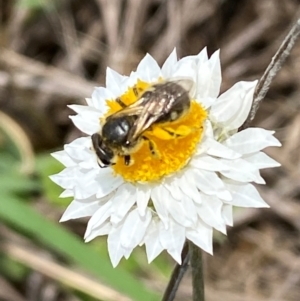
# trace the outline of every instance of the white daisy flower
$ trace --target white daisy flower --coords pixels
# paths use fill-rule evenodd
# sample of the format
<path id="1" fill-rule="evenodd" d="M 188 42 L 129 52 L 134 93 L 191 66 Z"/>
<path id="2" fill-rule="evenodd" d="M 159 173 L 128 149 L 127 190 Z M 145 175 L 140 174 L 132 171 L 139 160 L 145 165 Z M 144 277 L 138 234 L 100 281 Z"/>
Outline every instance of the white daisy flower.
<path id="1" fill-rule="evenodd" d="M 75 105 L 69 106 L 78 114 L 70 117 L 74 123 L 87 137 L 79 138 L 64 146 L 64 150 L 54 153 L 54 157 L 66 166 L 62 172 L 50 178 L 65 189 L 61 196 L 75 198 L 62 216 L 61 221 L 83 217 L 90 217 L 84 240 L 89 241 L 98 236 L 108 235 L 108 249 L 113 266 L 117 265 L 122 257 L 128 258 L 135 247 L 145 245 L 149 263 L 165 249 L 178 263 L 181 263 L 181 253 L 185 240 L 189 240 L 207 252 L 212 254 L 212 242 L 213 228 L 226 234 L 226 225 L 233 226 L 232 207 L 268 207 L 252 183 L 265 184 L 264 180 L 259 174 L 260 169 L 279 166 L 279 164 L 260 150 L 270 146 L 280 146 L 280 142 L 273 136 L 274 132 L 258 128 L 250 128 L 237 132 L 249 114 L 257 81 L 249 82 L 239 82 L 220 96 L 221 72 L 218 50 L 208 59 L 206 48 L 197 55 L 178 60 L 175 49 L 170 55 L 161 68 L 148 53 L 130 76 L 123 76 L 108 68 L 106 76 L 106 87 L 95 88 L 91 98 L 87 99 L 87 106 Z M 194 88 L 190 90 L 190 107 L 184 115 L 171 122 L 155 122 L 142 133 L 145 138 L 130 154 L 130 165 L 124 161 L 124 155 L 118 154 L 113 165 L 102 169 L 98 164 L 99 160 L 93 149 L 91 135 L 101 132 L 108 116 L 122 110 L 122 103 L 128 106 L 136 102 L 155 83 L 175 80 L 181 78 L 189 79 Z M 149 146 L 149 140 L 155 149 L 156 156 Z"/>

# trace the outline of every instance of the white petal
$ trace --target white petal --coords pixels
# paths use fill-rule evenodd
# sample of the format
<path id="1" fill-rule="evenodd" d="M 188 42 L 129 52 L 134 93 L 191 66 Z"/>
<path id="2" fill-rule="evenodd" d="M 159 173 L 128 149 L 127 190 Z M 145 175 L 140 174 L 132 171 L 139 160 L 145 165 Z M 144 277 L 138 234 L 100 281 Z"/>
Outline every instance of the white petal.
<path id="1" fill-rule="evenodd" d="M 130 74 L 130 76 L 123 84 L 125 90 L 129 88 L 127 87 L 133 87 L 137 82 L 139 78 L 139 74 L 138 76 L 137 72 L 132 71 Z"/>
<path id="2" fill-rule="evenodd" d="M 188 229 L 186 231 L 186 237 L 196 245 L 208 253 L 211 254 L 213 253 L 212 248 L 212 240 L 213 232 L 212 227 L 211 227 L 200 221 L 198 221 L 198 224 L 196 228 Z"/>
<path id="3" fill-rule="evenodd" d="M 121 239 L 122 224 L 121 226 L 115 227 L 112 228 L 108 236 L 107 243 L 108 241 L 108 250 L 109 254 L 113 267 L 116 267 L 126 252 L 126 250 L 122 247 L 121 243 Z"/>
<path id="4" fill-rule="evenodd" d="M 276 167 L 280 166 L 280 163 L 279 163 L 264 153 L 263 152 L 259 152 L 252 154 L 242 158 L 254 165 L 257 169 L 261 169 L 268 168 Z"/>
<path id="5" fill-rule="evenodd" d="M 202 204 L 196 206 L 198 214 L 203 221 L 210 226 L 223 233 L 226 234 L 226 226 L 223 219 L 222 214 L 222 209 L 223 203 L 221 200 L 214 196 L 210 196 L 202 193 L 201 195 L 202 201 L 203 199 Z"/>
<path id="6" fill-rule="evenodd" d="M 81 176 L 83 174 L 75 167 L 67 167 L 69 168 L 65 168 L 64 170 L 57 174 L 49 176 L 50 179 L 54 182 L 60 186 L 65 189 L 73 189 L 77 182 L 77 178 Z"/>
<path id="7" fill-rule="evenodd" d="M 232 205 L 230 204 L 223 204 L 222 211 L 222 215 L 224 220 L 227 225 L 232 227 L 233 225 L 233 214 Z"/>
<path id="8" fill-rule="evenodd" d="M 214 135 L 214 134 L 211 122 L 208 120 L 206 120 L 204 124 L 204 129 L 203 136 L 200 142 L 197 146 L 196 154 L 194 155 L 201 155 L 206 154 L 208 149 L 209 149 L 213 146 L 214 142 L 219 143 L 215 140 Z"/>
<path id="9" fill-rule="evenodd" d="M 68 146 L 76 148 L 77 147 L 82 149 L 89 148 L 91 144 L 91 140 L 90 137 L 80 137 L 76 139 L 71 142 L 71 143 L 64 145 L 64 150 Z"/>
<path id="10" fill-rule="evenodd" d="M 204 124 L 204 133 L 205 137 L 212 138 L 214 138 L 213 127 L 212 122 L 211 124 L 210 120 L 207 119 Z"/>
<path id="11" fill-rule="evenodd" d="M 94 153 L 90 150 L 91 142 L 91 138 L 89 137 L 81 137 L 68 144 L 64 145 L 64 149 L 68 156 L 77 161 L 87 161 L 91 160 L 94 156 Z"/>
<path id="12" fill-rule="evenodd" d="M 93 95 L 94 94 L 94 97 L 85 99 L 88 106 L 94 108 L 98 111 L 100 116 L 104 115 L 107 111 L 108 108 L 106 103 L 105 98 L 104 98 L 100 100 L 98 95 L 96 96 L 95 96 L 98 92 L 97 90 L 96 94 L 94 89 Z M 95 89 L 100 89 L 101 88 L 97 88 Z M 104 88 L 103 88 L 101 89 L 106 89 Z M 110 98 L 109 98 L 107 99 L 112 99 Z"/>
<path id="13" fill-rule="evenodd" d="M 95 181 L 91 181 L 93 182 L 88 182 L 88 184 L 87 185 L 83 185 L 83 183 L 81 183 L 75 186 L 73 192 L 74 190 L 74 197 L 80 200 L 81 199 L 85 199 L 90 197 L 96 194 L 99 184 Z"/>
<path id="14" fill-rule="evenodd" d="M 205 47 L 196 55 L 192 55 L 186 56 L 180 59 L 180 61 L 181 63 L 190 61 L 194 61 L 198 63 L 197 64 L 206 62 L 207 60 L 208 62 L 207 48 Z"/>
<path id="15" fill-rule="evenodd" d="M 111 223 L 115 224 L 119 223 L 124 217 L 135 203 L 136 201 L 136 188 L 132 185 L 129 183 L 127 183 L 122 185 L 117 189 L 115 194 L 111 201 L 113 205 L 112 206 Z"/>
<path id="16" fill-rule="evenodd" d="M 121 176 L 116 176 L 112 173 L 112 169 L 108 168 L 103 168 L 99 171 L 101 172 L 97 178 L 96 181 L 101 184 L 98 188 L 97 193 L 97 197 L 100 198 L 110 193 L 119 187 L 124 181 Z"/>
<path id="17" fill-rule="evenodd" d="M 216 98 L 207 97 L 203 98 L 198 97 L 196 100 L 197 102 L 201 104 L 203 108 L 207 109 L 211 107 L 216 100 Z"/>
<path id="18" fill-rule="evenodd" d="M 97 174 L 97 170 L 91 170 L 77 178 L 77 182 L 75 186 L 74 187 L 74 197 L 78 199 L 85 199 L 93 195 L 96 195 L 97 191 L 99 188 L 99 184 L 95 179 Z"/>
<path id="19" fill-rule="evenodd" d="M 68 207 L 59 221 L 62 222 L 72 219 L 74 219 L 84 217 L 91 216 L 99 209 L 100 205 L 100 203 L 98 199 L 94 198 L 89 198 L 91 199 L 79 200 L 73 200 Z"/>
<path id="20" fill-rule="evenodd" d="M 177 63 L 177 59 L 176 48 L 174 48 L 174 49 L 166 60 L 162 67 L 161 71 L 163 78 L 167 79 L 171 77 L 173 75 L 176 63 Z"/>
<path id="21" fill-rule="evenodd" d="M 269 207 L 261 197 L 258 192 L 256 188 L 251 184 L 242 184 L 231 181 L 226 183 L 227 188 L 230 189 L 231 192 L 233 196 L 233 200 L 229 203 L 235 206 L 246 207 L 261 208 L 265 207 Z"/>
<path id="22" fill-rule="evenodd" d="M 72 121 L 77 128 L 84 133 L 91 135 L 99 131 L 100 127 L 99 120 L 98 121 L 94 119 L 89 120 L 88 118 L 84 117 L 81 115 L 76 115 L 74 116 L 69 116 Z"/>
<path id="23" fill-rule="evenodd" d="M 197 187 L 195 178 L 191 175 L 189 173 L 185 172 L 181 177 L 179 182 L 179 186 L 181 189 L 183 193 L 183 195 L 181 199 L 184 199 L 185 196 L 189 197 L 192 200 L 197 203 L 202 203 L 201 196 Z M 192 209 L 193 208 L 189 209 L 192 210 Z"/>
<path id="24" fill-rule="evenodd" d="M 106 113 L 108 109 L 108 107 L 106 101 L 106 100 L 110 100 L 114 99 L 114 94 L 107 89 L 103 87 L 98 87 L 96 88 L 95 88 L 92 94 L 92 98 L 90 102 L 89 100 L 89 105 L 94 107 L 99 110 L 102 114 L 102 115 Z"/>
<path id="25" fill-rule="evenodd" d="M 142 59 L 137 68 L 137 71 L 136 71 L 140 79 L 147 82 L 153 82 L 157 81 L 160 75 L 160 68 L 155 60 L 150 54 L 146 54 L 146 56 Z"/>
<path id="26" fill-rule="evenodd" d="M 207 149 L 206 151 L 209 155 L 227 159 L 233 159 L 240 158 L 242 155 L 235 151 L 229 148 L 213 139 L 207 139 Z"/>
<path id="27" fill-rule="evenodd" d="M 224 164 L 219 160 L 210 156 L 204 155 L 200 155 L 202 156 L 196 156 L 191 160 L 190 164 L 195 167 L 210 171 L 216 171 L 227 170 L 230 168 Z"/>
<path id="28" fill-rule="evenodd" d="M 221 79 L 221 69 L 219 55 L 219 50 L 213 54 L 209 60 L 198 65 L 198 83 L 197 96 L 196 94 L 197 99 L 210 98 L 214 99 L 219 95 L 222 77 Z"/>
<path id="29" fill-rule="evenodd" d="M 239 128 L 245 121 L 249 113 L 252 103 L 253 99 L 253 95 L 257 81 L 252 82 L 239 82 L 220 96 L 212 106 L 210 112 L 210 119 L 216 123 L 230 130 Z"/>
<path id="30" fill-rule="evenodd" d="M 119 96 L 123 93 L 126 92 L 121 89 L 123 81 L 126 80 L 127 77 L 120 74 L 112 69 L 108 67 L 106 71 L 106 88 L 114 95 L 114 99 L 115 98 Z"/>
<path id="31" fill-rule="evenodd" d="M 170 225 L 168 229 L 165 229 L 165 228 L 161 223 L 160 228 L 160 232 L 159 236 L 160 242 L 164 249 L 166 249 L 169 254 L 180 264 L 181 264 L 181 253 L 185 240 L 185 228 L 181 226 L 174 222 L 170 222 Z"/>
<path id="32" fill-rule="evenodd" d="M 228 178 L 236 181 L 245 183 L 248 182 L 252 182 L 252 181 L 259 184 L 265 184 L 264 180 L 260 175 L 259 171 L 255 166 L 248 162 L 242 159 L 229 160 L 221 159 L 223 163 L 228 165 L 231 168 L 228 170 L 220 171 L 221 174 Z"/>
<path id="33" fill-rule="evenodd" d="M 153 202 L 156 212 L 166 228 L 168 228 L 168 226 L 169 220 L 167 207 L 170 201 L 170 194 L 168 190 L 164 187 L 162 186 L 158 186 L 154 188 L 153 189 L 151 193 L 151 198 Z"/>
<path id="34" fill-rule="evenodd" d="M 223 144 L 242 154 L 248 154 L 256 152 L 261 150 L 269 146 L 281 146 L 280 142 L 273 136 L 274 131 L 269 131 L 261 128 L 248 128 L 244 130 L 235 134 L 226 140 Z"/>
<path id="35" fill-rule="evenodd" d="M 197 65 L 195 60 L 191 60 L 185 61 L 183 62 L 182 60 L 178 62 L 176 66 L 176 69 L 173 75 L 174 78 L 178 77 L 179 78 L 188 78 L 195 82 L 197 81 Z"/>
<path id="36" fill-rule="evenodd" d="M 151 189 L 148 188 L 147 185 L 137 185 L 136 188 L 136 197 L 137 207 L 140 215 L 143 216 L 146 214 L 146 209 L 148 205 L 149 200 L 150 200 Z"/>
<path id="37" fill-rule="evenodd" d="M 198 60 L 198 64 L 199 68 L 201 68 L 202 64 L 206 62 L 207 61 L 208 61 L 207 47 L 204 47 L 199 53 L 197 56 Z"/>
<path id="38" fill-rule="evenodd" d="M 69 190 L 67 189 L 63 191 L 59 196 L 59 198 L 63 198 L 74 197 L 74 195 L 73 190 Z"/>
<path id="39" fill-rule="evenodd" d="M 152 220 L 148 228 L 147 234 L 145 238 L 145 242 L 147 258 L 148 258 L 148 263 L 152 262 L 163 250 L 164 249 L 159 239 L 159 222 Z"/>
<path id="40" fill-rule="evenodd" d="M 185 216 L 186 214 L 186 219 L 190 221 L 192 225 L 194 225 L 196 224 L 198 219 L 197 216 L 195 205 L 194 201 L 187 195 L 185 195 L 181 202 L 184 208 Z M 200 195 L 198 192 L 198 199 L 200 199 Z M 201 200 L 202 202 L 202 199 Z"/>
<path id="41" fill-rule="evenodd" d="M 93 215 L 89 221 L 87 226 L 86 233 L 85 232 L 86 237 L 89 236 L 94 228 L 98 227 L 106 221 L 107 221 L 109 217 L 110 217 L 112 204 L 111 201 L 108 201 L 99 208 Z"/>
<path id="42" fill-rule="evenodd" d="M 192 171 L 196 180 L 196 184 L 199 190 L 200 190 L 206 194 L 211 195 L 215 195 L 222 199 L 226 200 L 230 200 L 231 196 L 229 192 L 227 191 L 223 182 L 216 174 L 216 173 L 203 170 L 195 169 L 192 170 Z"/>
<path id="43" fill-rule="evenodd" d="M 78 115 L 74 116 L 70 116 L 73 122 L 77 126 L 75 122 L 78 122 L 85 127 L 84 130 L 80 128 L 82 131 L 90 135 L 94 133 L 99 131 L 101 126 L 100 121 L 101 113 L 98 111 L 94 109 L 90 110 L 87 110 L 79 113 Z M 74 109 L 75 104 L 74 106 L 68 106 Z M 89 108 L 91 107 L 87 107 L 85 108 Z"/>
<path id="44" fill-rule="evenodd" d="M 98 164 L 96 155 L 93 150 L 88 150 L 89 154 L 88 158 L 84 161 L 78 162 L 78 167 L 83 170 L 90 170 L 92 169 L 97 171 L 100 168 Z"/>
<path id="45" fill-rule="evenodd" d="M 68 105 L 68 107 L 78 114 L 82 114 L 86 113 L 87 114 L 91 114 L 95 113 L 99 116 L 97 117 L 101 116 L 101 112 L 94 108 L 89 106 L 84 105 L 80 105 L 74 104 L 72 105 Z"/>
<path id="46" fill-rule="evenodd" d="M 105 223 L 97 227 L 93 228 L 89 235 L 85 234 L 85 242 L 88 242 L 92 240 L 96 237 L 99 236 L 108 235 L 110 232 L 112 228 L 112 226 L 110 222 L 105 222 Z"/>
<path id="47" fill-rule="evenodd" d="M 193 201 L 187 196 L 183 196 L 183 198 L 181 201 L 171 200 L 168 203 L 168 210 L 170 214 L 177 223 L 185 227 L 190 227 L 194 225 L 197 220 L 196 209 Z"/>
<path id="48" fill-rule="evenodd" d="M 147 229 L 151 221 L 152 216 L 149 209 L 147 211 L 144 217 L 141 217 L 137 209 L 135 209 L 129 213 L 123 225 L 121 233 L 121 243 L 124 248 L 134 249 L 137 245 L 141 244 L 140 243 L 143 239 Z"/>
<path id="49" fill-rule="evenodd" d="M 166 178 L 165 180 L 164 187 L 168 189 L 169 192 L 174 199 L 179 201 L 183 198 L 183 194 L 182 191 L 179 186 L 175 175 L 174 177 Z"/>
<path id="50" fill-rule="evenodd" d="M 130 249 L 123 248 L 124 252 L 124 255 L 125 259 L 128 259 L 130 256 L 133 250 L 133 249 L 130 248 Z"/>
<path id="51" fill-rule="evenodd" d="M 178 61 L 178 65 L 181 65 L 188 64 L 191 62 L 195 62 L 197 65 L 196 69 L 199 70 L 197 69 L 201 68 L 201 64 L 206 63 L 208 60 L 207 50 L 205 46 L 199 53 L 200 54 L 194 55 L 190 55 L 182 58 Z"/>
<path id="52" fill-rule="evenodd" d="M 221 74 L 220 55 L 220 51 L 218 50 L 210 57 L 209 62 L 209 63 L 211 71 L 210 83 L 208 91 L 208 96 L 214 98 L 215 98 L 219 95 L 222 78 Z"/>
<path id="53" fill-rule="evenodd" d="M 58 151 L 51 154 L 51 156 L 52 156 L 57 160 L 63 164 L 63 165 L 67 167 L 71 167 L 76 165 L 76 162 L 71 158 L 70 157 L 65 151 Z"/>

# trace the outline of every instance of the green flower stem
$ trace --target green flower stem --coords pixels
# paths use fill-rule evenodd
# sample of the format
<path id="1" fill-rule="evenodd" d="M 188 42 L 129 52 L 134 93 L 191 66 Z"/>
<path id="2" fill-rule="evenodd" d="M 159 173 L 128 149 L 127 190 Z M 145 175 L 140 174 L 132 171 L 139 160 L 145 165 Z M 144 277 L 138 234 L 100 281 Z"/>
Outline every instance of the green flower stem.
<path id="1" fill-rule="evenodd" d="M 202 253 L 201 249 L 189 241 L 190 262 L 192 270 L 192 277 L 193 297 L 193 301 L 203 301 L 205 300 L 204 293 L 204 279 L 203 268 Z"/>

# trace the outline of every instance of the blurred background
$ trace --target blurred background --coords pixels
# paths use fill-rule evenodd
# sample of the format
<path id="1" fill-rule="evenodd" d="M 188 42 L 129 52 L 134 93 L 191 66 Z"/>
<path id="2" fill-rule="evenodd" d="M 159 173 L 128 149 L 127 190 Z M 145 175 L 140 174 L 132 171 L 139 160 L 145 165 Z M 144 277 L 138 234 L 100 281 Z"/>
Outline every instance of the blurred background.
<path id="1" fill-rule="evenodd" d="M 135 250 L 129 260 L 123 260 L 115 270 L 111 267 L 106 248 L 106 238 L 99 238 L 88 244 L 82 242 L 87 220 L 79 220 L 58 224 L 59 219 L 71 199 L 59 199 L 60 189 L 47 178 L 63 169 L 49 154 L 82 134 L 71 124 L 68 116 L 74 113 L 66 106 L 71 103 L 84 104 L 84 98 L 89 97 L 94 87 L 105 84 L 105 71 L 108 66 L 127 76 L 148 51 L 161 64 L 176 45 L 180 57 L 197 53 L 207 45 L 209 54 L 220 48 L 223 78 L 222 91 L 226 90 L 237 81 L 259 79 L 298 15 L 300 0 L 238 0 L 59 0 L 0 0 L 0 301 L 91 301 L 160 300 L 174 264 L 167 254 L 161 255 L 149 266 L 143 248 Z M 283 147 L 267 149 L 267 153 L 283 165 L 279 168 L 262 171 L 267 184 L 259 190 L 271 209 L 239 209 L 234 212 L 235 227 L 228 230 L 228 236 L 215 234 L 214 256 L 205 255 L 206 294 L 208 301 L 235 301 L 300 300 L 300 154 L 299 150 L 300 138 L 300 41 L 274 81 L 252 125 L 274 130 Z M 176 300 L 191 300 L 190 270 L 180 285 Z"/>

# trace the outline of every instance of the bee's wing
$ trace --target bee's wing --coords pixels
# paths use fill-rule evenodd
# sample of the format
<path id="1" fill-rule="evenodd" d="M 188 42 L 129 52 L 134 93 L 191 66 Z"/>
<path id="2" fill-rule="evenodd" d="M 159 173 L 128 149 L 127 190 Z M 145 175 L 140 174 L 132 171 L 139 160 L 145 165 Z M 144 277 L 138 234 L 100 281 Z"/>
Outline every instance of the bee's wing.
<path id="1" fill-rule="evenodd" d="M 181 101 L 180 97 L 172 99 L 164 99 L 159 96 L 161 95 L 157 95 L 154 98 L 151 93 L 146 95 L 146 92 L 143 96 L 134 103 L 128 106 L 113 114 L 116 118 L 125 115 L 145 115 L 144 118 L 145 120 L 147 118 L 147 114 L 154 117 L 152 123 L 156 121 L 160 117 L 164 114 L 179 102 Z M 191 96 L 194 92 L 195 88 L 194 82 L 189 78 L 175 78 L 171 81 L 179 85 L 187 91 Z M 154 91 L 157 84 L 155 84 L 147 90 L 149 92 Z M 147 126 L 145 125 L 146 128 L 150 126 L 151 124 Z M 158 83 L 159 86 L 163 83 Z"/>
<path id="2" fill-rule="evenodd" d="M 172 107 L 172 103 L 174 102 L 174 98 L 168 100 L 164 98 L 152 98 L 144 105 L 143 110 L 140 116 L 137 120 L 136 123 L 136 130 L 137 134 L 138 134 L 143 131 L 149 127 L 154 123 L 163 115 L 166 110 L 164 110 L 168 107 Z"/>
<path id="3" fill-rule="evenodd" d="M 171 112 L 173 108 L 176 108 L 176 105 L 182 102 L 187 96 L 183 94 L 171 95 L 164 94 L 162 97 L 161 91 L 158 87 L 163 90 L 163 86 L 167 83 L 158 83 L 149 88 L 142 96 L 137 102 L 124 109 L 120 111 L 120 114 L 129 115 L 137 115 L 138 117 L 133 126 L 128 134 L 127 139 L 129 141 L 136 139 L 137 137 L 163 116 Z M 189 78 L 178 78 L 171 81 L 181 86 L 184 90 L 190 94 L 194 94 L 194 82 Z"/>
<path id="4" fill-rule="evenodd" d="M 125 116 L 140 115 L 142 113 L 143 109 L 142 103 L 143 99 L 140 99 L 135 103 L 129 106 L 124 108 L 117 112 L 111 115 L 111 116 L 118 117 Z"/>
<path id="5" fill-rule="evenodd" d="M 147 129 L 154 123 L 163 116 L 171 111 L 172 109 L 177 103 L 182 101 L 182 97 L 162 97 L 158 94 L 156 97 L 152 97 L 148 99 L 144 99 L 142 103 L 141 102 L 142 109 L 141 113 L 138 118 L 135 122 L 128 135 L 128 141 L 136 139 L 137 137 Z"/>

